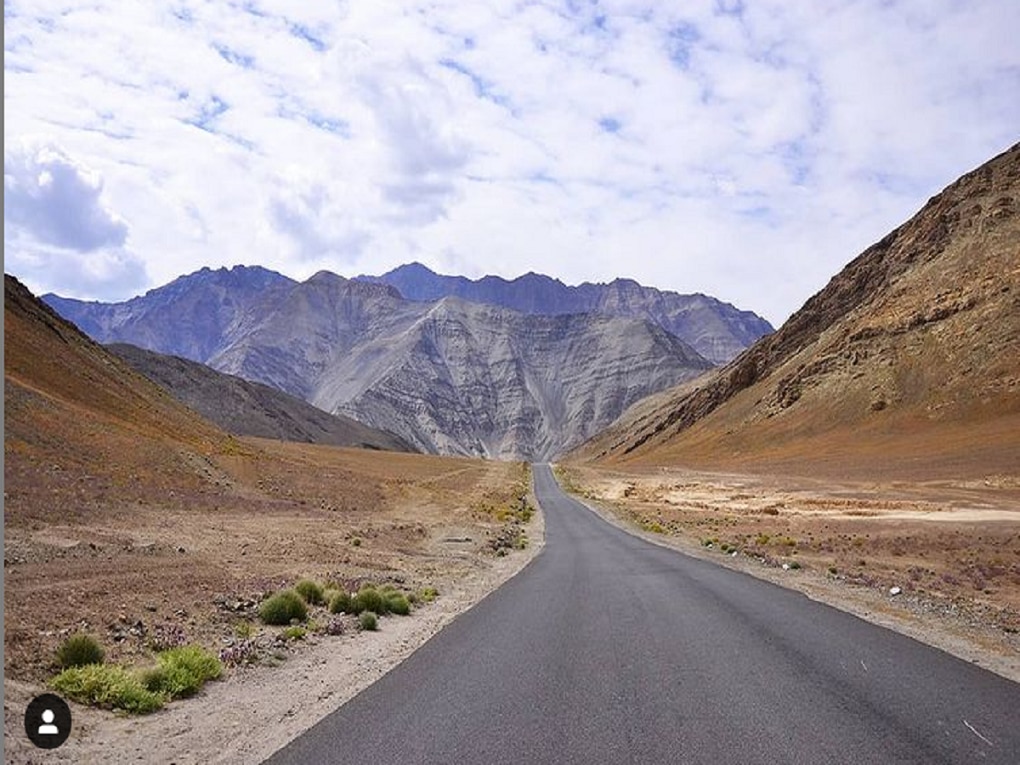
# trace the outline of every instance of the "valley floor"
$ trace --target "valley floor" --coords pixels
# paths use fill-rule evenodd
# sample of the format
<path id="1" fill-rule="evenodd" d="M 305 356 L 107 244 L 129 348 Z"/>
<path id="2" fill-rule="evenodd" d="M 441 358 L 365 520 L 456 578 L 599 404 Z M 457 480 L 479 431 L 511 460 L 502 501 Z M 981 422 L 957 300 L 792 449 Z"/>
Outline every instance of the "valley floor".
<path id="1" fill-rule="evenodd" d="M 224 679 L 208 684 L 196 698 L 175 701 L 155 714 L 135 718 L 73 704 L 74 734 L 48 761 L 258 762 L 397 664 L 443 626 L 525 565 L 542 545 L 541 517 L 520 525 L 512 513 L 528 490 L 528 471 L 522 464 L 449 459 L 242 439 L 233 454 L 215 454 L 199 467 L 205 479 L 191 487 L 162 485 L 149 473 L 119 474 L 116 463 L 96 472 L 63 470 L 8 450 L 5 471 L 5 760 L 11 763 L 33 761 L 38 753 L 23 734 L 23 709 L 55 673 L 55 649 L 65 636 L 80 629 L 100 639 L 110 661 L 138 667 L 153 663 L 151 639 L 172 629 L 214 651 L 249 640 L 260 658 L 255 664 L 227 668 Z M 359 632 L 354 617 L 344 617 L 344 635 L 327 635 L 323 626 L 334 617 L 319 607 L 301 640 L 282 639 L 282 629 L 260 625 L 256 609 L 264 594 L 304 579 L 335 582 L 354 590 L 361 582 L 389 583 L 411 592 L 435 587 L 439 598 L 414 609 L 409 617 L 384 616 L 378 632 Z M 508 543 L 523 529 L 528 545 Z"/>
<path id="2" fill-rule="evenodd" d="M 1020 682 L 1020 480 L 1006 476 L 969 481 L 855 482 L 765 475 L 707 472 L 658 467 L 608 469 L 571 465 L 559 468 L 561 482 L 607 518 L 653 540 L 772 581 L 901 632 Z"/>

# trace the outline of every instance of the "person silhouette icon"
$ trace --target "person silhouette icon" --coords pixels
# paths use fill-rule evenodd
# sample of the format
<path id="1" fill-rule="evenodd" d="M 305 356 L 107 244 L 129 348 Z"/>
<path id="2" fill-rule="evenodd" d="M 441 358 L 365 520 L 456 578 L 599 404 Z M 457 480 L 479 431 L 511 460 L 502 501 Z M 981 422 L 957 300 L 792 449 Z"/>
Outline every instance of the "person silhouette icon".
<path id="1" fill-rule="evenodd" d="M 72 732 L 73 722 L 70 708 L 64 700 L 55 694 L 47 693 L 36 697 L 27 705 L 24 717 L 24 728 L 27 737 L 35 746 L 44 749 L 55 749 L 64 744 Z"/>
<path id="2" fill-rule="evenodd" d="M 58 727 L 53 724 L 55 717 L 55 713 L 49 709 L 45 709 L 41 715 L 44 724 L 39 726 L 38 731 L 39 735 L 59 735 L 60 732 Z"/>

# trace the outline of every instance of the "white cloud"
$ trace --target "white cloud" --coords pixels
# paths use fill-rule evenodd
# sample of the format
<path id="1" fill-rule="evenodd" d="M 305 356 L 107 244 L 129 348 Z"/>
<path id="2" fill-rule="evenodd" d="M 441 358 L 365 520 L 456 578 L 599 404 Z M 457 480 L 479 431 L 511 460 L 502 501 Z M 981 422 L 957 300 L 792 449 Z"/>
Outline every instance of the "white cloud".
<path id="1" fill-rule="evenodd" d="M 18 173 L 14 216 L 5 208 L 5 241 L 32 255 L 38 285 L 54 290 L 68 270 L 50 255 L 95 243 L 92 276 L 81 273 L 78 294 L 115 282 L 115 269 L 124 268 L 126 290 L 147 274 L 147 287 L 200 267 L 259 262 L 299 278 L 325 266 L 345 273 L 378 272 L 413 258 L 473 275 L 543 271 L 569 282 L 629 276 L 664 288 L 708 292 L 781 321 L 854 255 L 910 215 L 943 186 L 1017 139 L 1020 22 L 1009 4 L 992 0 L 892 3 L 876 0 L 835 3 L 700 0 L 681 4 L 628 0 L 575 4 L 505 0 L 470 5 L 450 0 L 313 3 L 259 0 L 244 4 L 189 0 L 173 5 L 114 2 L 103 8 L 70 0 L 5 1 L 5 146 L 33 134 L 53 135 L 62 147 L 60 193 L 76 205 L 62 208 L 31 172 Z M 25 258 L 7 267 L 30 268 Z"/>
<path id="2" fill-rule="evenodd" d="M 57 146 L 18 142 L 4 150 L 4 206 L 5 236 L 8 227 L 27 233 L 42 243 L 84 252 L 92 251 L 104 247 L 119 247 L 125 243 L 128 233 L 127 224 L 102 200 L 103 182 L 97 173 L 73 159 Z"/>

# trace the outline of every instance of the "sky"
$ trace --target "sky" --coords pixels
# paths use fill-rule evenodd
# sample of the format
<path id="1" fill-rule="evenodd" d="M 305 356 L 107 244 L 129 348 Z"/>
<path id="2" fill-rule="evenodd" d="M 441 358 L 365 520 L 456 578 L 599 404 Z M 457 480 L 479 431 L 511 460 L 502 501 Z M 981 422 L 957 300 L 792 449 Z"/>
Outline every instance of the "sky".
<path id="1" fill-rule="evenodd" d="M 1020 140 L 1020 8 L 1013 0 L 713 0 L 687 2 L 495 0 L 484 2 L 224 0 L 153 2 L 4 0 L 4 266 L 37 293 L 120 301 L 205 266 L 261 265 L 302 280 L 323 268 L 346 276 L 377 274 L 415 260 L 443 273 L 513 277 L 534 270 L 573 284 L 627 277 L 665 290 L 706 293 L 758 313 L 778 326 L 857 254 L 915 213 L 947 184 Z"/>

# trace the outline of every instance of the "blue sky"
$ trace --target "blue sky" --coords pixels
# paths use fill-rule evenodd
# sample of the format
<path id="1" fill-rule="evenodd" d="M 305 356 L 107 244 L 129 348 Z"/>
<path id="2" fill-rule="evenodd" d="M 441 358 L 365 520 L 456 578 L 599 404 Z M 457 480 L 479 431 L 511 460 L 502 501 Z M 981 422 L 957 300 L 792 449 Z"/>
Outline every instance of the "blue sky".
<path id="1" fill-rule="evenodd" d="M 415 259 L 447 274 L 515 276 L 534 269 L 572 283 L 629 277 L 660 288 L 711 294 L 760 313 L 778 325 L 855 255 L 914 213 L 941 188 L 1020 139 L 1020 5 L 1000 0 L 605 2 L 286 2 L 282 0 L 147 3 L 5 0 L 5 267 L 35 290 L 96 299 L 123 299 L 206 265 L 260 264 L 301 279 L 324 267 L 341 274 L 378 273 Z"/>

